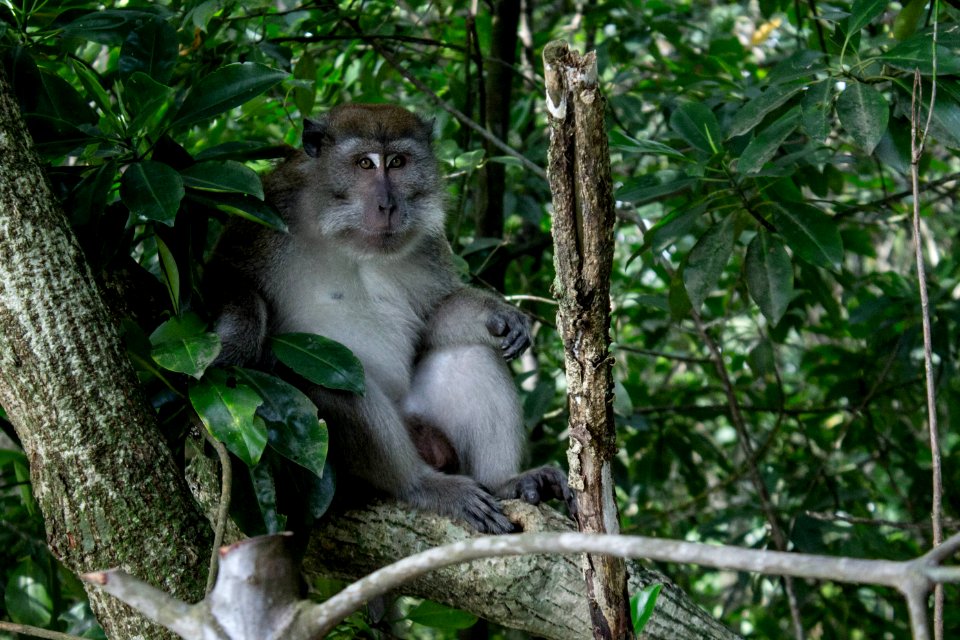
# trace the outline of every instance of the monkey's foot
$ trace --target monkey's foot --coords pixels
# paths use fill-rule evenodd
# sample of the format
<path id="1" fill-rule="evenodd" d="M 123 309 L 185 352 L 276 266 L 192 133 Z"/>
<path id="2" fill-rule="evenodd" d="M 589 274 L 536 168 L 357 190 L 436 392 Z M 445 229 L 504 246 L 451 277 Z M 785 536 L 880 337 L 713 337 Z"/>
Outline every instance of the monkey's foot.
<path id="1" fill-rule="evenodd" d="M 556 467 L 544 466 L 523 472 L 506 483 L 497 493 L 500 498 L 516 498 L 533 505 L 537 505 L 544 500 L 556 499 L 561 500 L 566 504 L 570 517 L 576 519 L 578 512 L 578 507 L 576 496 L 569 487 L 565 473 Z"/>

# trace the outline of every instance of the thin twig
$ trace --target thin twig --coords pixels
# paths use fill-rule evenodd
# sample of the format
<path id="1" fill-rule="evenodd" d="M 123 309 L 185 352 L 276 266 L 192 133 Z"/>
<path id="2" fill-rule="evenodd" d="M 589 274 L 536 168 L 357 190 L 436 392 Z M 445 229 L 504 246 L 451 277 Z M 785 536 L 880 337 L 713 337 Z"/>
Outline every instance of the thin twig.
<path id="1" fill-rule="evenodd" d="M 748 474 L 758 495 L 761 507 L 770 526 L 774 544 L 779 551 L 787 551 L 787 539 L 778 518 L 769 493 L 757 466 L 755 451 L 732 384 L 719 348 L 708 332 L 697 309 L 692 308 L 691 313 L 696 329 L 711 356 L 716 371 L 727 399 L 730 419 L 738 435 L 738 440 L 748 466 Z M 784 576 L 784 589 L 786 593 L 796 638 L 801 640 L 805 637 L 797 599 L 791 576 Z"/>
<path id="2" fill-rule="evenodd" d="M 224 533 L 229 515 L 230 499 L 232 488 L 232 473 L 231 460 L 224 444 L 212 436 L 202 425 L 201 431 L 206 439 L 218 454 L 221 470 L 221 493 L 214 530 L 214 539 L 209 567 L 205 593 L 210 594 L 215 584 L 218 571 L 219 551 L 222 544 Z"/>
<path id="3" fill-rule="evenodd" d="M 914 81 L 911 105 L 911 183 L 914 195 L 913 200 L 912 222 L 918 283 L 921 304 L 928 421 L 932 468 L 932 500 L 931 515 L 933 534 L 933 546 L 937 547 L 943 540 L 943 522 L 942 507 L 943 493 L 940 446 L 936 402 L 935 378 L 933 373 L 931 323 L 920 220 L 919 169 L 927 130 L 918 131 L 918 122 L 923 103 L 921 75 L 918 68 L 914 73 Z M 938 585 L 934 592 L 934 640 L 943 640 L 943 620 L 944 596 L 942 586 Z M 925 127 L 929 126 L 936 95 L 936 79 L 935 74 L 931 84 L 931 94 L 928 118 Z M 936 68 L 936 57 L 934 52 L 934 75 Z"/>
<path id="4" fill-rule="evenodd" d="M 12 622 L 0 621 L 0 630 L 7 631 L 24 635 L 52 640 L 84 640 L 81 637 L 28 625 L 17 624 Z"/>

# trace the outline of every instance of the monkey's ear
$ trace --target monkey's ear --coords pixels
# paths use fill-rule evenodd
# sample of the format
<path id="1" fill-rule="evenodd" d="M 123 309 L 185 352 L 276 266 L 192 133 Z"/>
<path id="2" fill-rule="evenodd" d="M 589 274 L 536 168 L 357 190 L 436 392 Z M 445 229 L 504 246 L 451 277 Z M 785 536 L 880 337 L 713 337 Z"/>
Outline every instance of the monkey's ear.
<path id="1" fill-rule="evenodd" d="M 327 133 L 327 127 L 325 122 L 309 119 L 304 119 L 304 123 L 302 139 L 303 147 L 304 151 L 311 157 L 316 157 L 319 155 L 322 142 Z"/>

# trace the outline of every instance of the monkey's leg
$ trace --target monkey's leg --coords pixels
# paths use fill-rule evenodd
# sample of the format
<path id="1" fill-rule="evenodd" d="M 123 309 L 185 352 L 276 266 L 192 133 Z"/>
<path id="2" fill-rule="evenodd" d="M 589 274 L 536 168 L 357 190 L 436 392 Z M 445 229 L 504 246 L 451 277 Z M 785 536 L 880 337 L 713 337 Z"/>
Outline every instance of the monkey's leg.
<path id="1" fill-rule="evenodd" d="M 513 531 L 513 525 L 503 514 L 496 499 L 474 480 L 466 476 L 443 474 L 429 467 L 420 457 L 401 415 L 390 399 L 373 380 L 368 378 L 366 392 L 362 398 L 317 388 L 311 389 L 310 395 L 320 409 L 320 415 L 328 420 L 331 430 L 331 455 L 340 468 L 348 474 L 363 480 L 375 489 L 396 497 L 415 507 L 465 521 L 480 532 L 498 534 Z"/>

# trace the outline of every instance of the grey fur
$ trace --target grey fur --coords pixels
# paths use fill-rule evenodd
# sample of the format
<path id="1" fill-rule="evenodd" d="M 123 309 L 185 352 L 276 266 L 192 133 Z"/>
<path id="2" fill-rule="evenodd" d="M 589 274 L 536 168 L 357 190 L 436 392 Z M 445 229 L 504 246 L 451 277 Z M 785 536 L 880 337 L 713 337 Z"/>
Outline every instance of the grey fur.
<path id="1" fill-rule="evenodd" d="M 505 359 L 518 355 L 529 343 L 529 322 L 522 313 L 494 296 L 460 283 L 444 235 L 443 188 L 430 140 L 430 126 L 400 107 L 385 105 L 345 105 L 306 125 L 304 136 L 306 152 L 295 153 L 264 181 L 265 192 L 289 225 L 289 235 L 241 220 L 227 227 L 210 266 L 210 295 L 220 312 L 215 327 L 224 345 L 218 364 L 248 364 L 270 358 L 262 348 L 267 335 L 294 331 L 317 333 L 346 344 L 364 364 L 367 391 L 362 397 L 312 386 L 305 387 L 331 428 L 331 455 L 343 473 L 416 506 L 466 521 L 481 532 L 501 533 L 513 530 L 492 494 L 537 501 L 557 494 L 556 471 L 535 470 L 518 475 L 523 449 L 521 408 Z M 408 428 L 414 420 L 450 440 L 463 475 L 442 474 L 424 462 Z M 570 496 L 565 481 L 558 497 Z"/>

